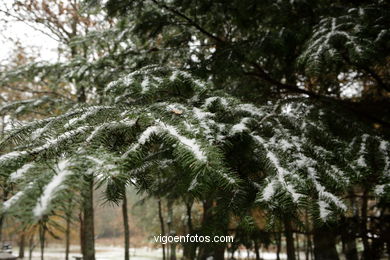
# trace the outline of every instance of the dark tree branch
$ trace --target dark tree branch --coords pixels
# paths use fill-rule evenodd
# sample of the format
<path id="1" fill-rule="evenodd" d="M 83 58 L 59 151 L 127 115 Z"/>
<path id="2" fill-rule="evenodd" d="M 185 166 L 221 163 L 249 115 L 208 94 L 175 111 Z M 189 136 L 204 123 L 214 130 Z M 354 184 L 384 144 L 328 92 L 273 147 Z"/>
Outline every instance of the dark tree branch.
<path id="1" fill-rule="evenodd" d="M 161 3 L 160 4 L 157 0 L 153 0 L 151 1 L 160 7 L 161 7 L 182 18 L 187 21 L 190 25 L 197 29 L 202 33 L 208 37 L 218 42 L 225 42 L 225 41 L 209 32 L 193 20 L 184 14 L 173 8 L 168 6 L 168 5 Z"/>

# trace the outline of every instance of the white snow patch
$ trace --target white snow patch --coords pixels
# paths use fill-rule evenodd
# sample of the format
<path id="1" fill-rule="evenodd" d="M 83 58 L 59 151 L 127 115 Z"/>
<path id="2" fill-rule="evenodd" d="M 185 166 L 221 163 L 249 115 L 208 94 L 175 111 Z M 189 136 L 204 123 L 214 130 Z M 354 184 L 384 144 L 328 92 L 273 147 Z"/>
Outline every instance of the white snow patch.
<path id="1" fill-rule="evenodd" d="M 20 157 L 25 155 L 28 153 L 25 151 L 14 151 L 9 153 L 8 153 L 1 156 L 0 157 L 0 164 L 1 164 L 8 160 L 15 159 L 18 157 Z"/>
<path id="2" fill-rule="evenodd" d="M 3 203 L 3 207 L 2 210 L 5 211 L 6 211 L 14 205 L 24 194 L 27 189 L 31 188 L 33 183 L 31 181 L 27 186 L 25 190 L 18 191 L 18 192 L 9 199 Z"/>
<path id="3" fill-rule="evenodd" d="M 269 201 L 271 198 L 275 193 L 275 187 L 274 187 L 276 183 L 275 179 L 274 181 L 273 179 L 272 181 L 268 183 L 266 187 L 264 189 L 262 195 L 263 200 L 265 201 Z"/>
<path id="4" fill-rule="evenodd" d="M 238 133 L 241 133 L 245 131 L 249 130 L 247 126 L 246 125 L 250 120 L 250 118 L 246 117 L 242 119 L 241 119 L 240 123 L 233 125 L 233 126 L 230 132 L 230 135 L 234 135 Z"/>
<path id="5" fill-rule="evenodd" d="M 237 106 L 237 110 L 246 112 L 252 115 L 253 116 L 261 117 L 265 115 L 265 113 L 261 110 L 255 106 L 251 104 L 241 104 Z"/>
<path id="6" fill-rule="evenodd" d="M 325 201 L 321 200 L 319 201 L 318 201 L 320 217 L 323 221 L 326 221 L 331 211 L 328 209 L 329 205 Z"/>
<path id="7" fill-rule="evenodd" d="M 380 196 L 384 194 L 385 189 L 387 185 L 377 185 L 374 190 L 374 193 L 378 196 Z"/>
<path id="8" fill-rule="evenodd" d="M 190 139 L 184 136 L 180 135 L 176 129 L 172 126 L 158 121 L 156 125 L 148 127 L 140 136 L 137 143 L 130 148 L 122 157 L 126 157 L 130 152 L 134 151 L 141 145 L 145 144 L 150 138 L 153 134 L 157 134 L 163 132 L 167 132 L 178 140 L 182 144 L 186 146 L 195 156 L 198 160 L 202 161 L 206 161 L 207 159 L 206 155 L 202 150 L 200 146 L 198 145 L 194 139 Z"/>
<path id="9" fill-rule="evenodd" d="M 43 193 L 40 198 L 38 202 L 33 210 L 33 214 L 37 217 L 41 217 L 47 212 L 49 205 L 55 194 L 55 193 L 61 189 L 63 182 L 67 176 L 71 174 L 72 172 L 67 169 L 70 163 L 69 160 L 63 159 L 65 160 L 61 160 L 58 164 L 58 172 L 46 186 Z"/>
<path id="10" fill-rule="evenodd" d="M 219 100 L 220 104 L 225 107 L 229 106 L 228 105 L 228 101 L 225 98 L 221 97 L 210 97 L 205 100 L 204 105 L 205 107 L 209 107 L 211 104 L 217 100 Z"/>
<path id="11" fill-rule="evenodd" d="M 22 166 L 22 167 L 18 169 L 14 172 L 10 174 L 10 177 L 9 177 L 11 181 L 14 181 L 22 177 L 30 168 L 34 166 L 34 163 L 28 163 Z"/>

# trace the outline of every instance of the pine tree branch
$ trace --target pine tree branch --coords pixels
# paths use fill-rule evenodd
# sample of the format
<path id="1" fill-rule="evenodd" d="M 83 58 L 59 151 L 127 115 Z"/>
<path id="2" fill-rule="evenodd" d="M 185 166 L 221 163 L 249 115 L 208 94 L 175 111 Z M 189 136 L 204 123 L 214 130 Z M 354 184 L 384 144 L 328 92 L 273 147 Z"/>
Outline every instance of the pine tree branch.
<path id="1" fill-rule="evenodd" d="M 197 29 L 202 33 L 208 37 L 213 39 L 218 42 L 225 42 L 225 41 L 209 32 L 193 20 L 184 14 L 173 8 L 168 6 L 168 5 L 161 3 L 160 3 L 156 0 L 152 0 L 152 2 L 161 7 L 182 18 L 187 21 L 190 25 Z"/>
<path id="2" fill-rule="evenodd" d="M 375 79 L 379 87 L 387 91 L 388 92 L 390 92 L 390 86 L 384 83 L 383 79 L 373 70 L 366 66 L 361 68 L 368 73 L 373 79 Z"/>
<path id="3" fill-rule="evenodd" d="M 377 82 L 377 86 L 388 92 L 390 92 L 390 86 L 384 82 L 382 78 L 373 70 L 367 66 L 361 66 L 357 63 L 351 61 L 350 59 L 346 54 L 342 53 L 342 57 L 346 63 L 356 68 L 361 71 L 365 72 L 366 73 Z"/>
<path id="4" fill-rule="evenodd" d="M 266 81 L 271 83 L 279 88 L 285 89 L 294 92 L 307 95 L 318 98 L 320 96 L 313 92 L 302 89 L 292 85 L 284 84 L 274 79 L 267 73 L 264 70 L 261 66 L 254 62 L 251 62 L 251 65 L 258 71 L 254 75 Z M 202 33 L 208 37 L 216 41 L 221 43 L 228 44 L 227 42 L 220 38 L 214 35 L 202 27 L 193 20 L 184 14 L 171 7 L 170 7 L 165 4 L 160 3 L 156 0 L 152 0 L 155 4 L 186 20 L 190 25 L 197 29 Z M 233 51 L 238 52 L 234 48 Z"/>
<path id="5" fill-rule="evenodd" d="M 277 80 L 276 80 L 269 75 L 269 73 L 265 72 L 263 68 L 259 65 L 256 63 L 252 62 L 251 64 L 256 70 L 256 72 L 254 72 L 244 73 L 247 75 L 251 75 L 257 77 L 270 83 L 274 85 L 280 89 L 283 89 L 300 94 L 305 94 L 311 96 L 309 97 L 317 98 L 322 97 L 318 94 L 314 92 L 299 88 L 299 87 L 292 85 L 282 83 Z"/>

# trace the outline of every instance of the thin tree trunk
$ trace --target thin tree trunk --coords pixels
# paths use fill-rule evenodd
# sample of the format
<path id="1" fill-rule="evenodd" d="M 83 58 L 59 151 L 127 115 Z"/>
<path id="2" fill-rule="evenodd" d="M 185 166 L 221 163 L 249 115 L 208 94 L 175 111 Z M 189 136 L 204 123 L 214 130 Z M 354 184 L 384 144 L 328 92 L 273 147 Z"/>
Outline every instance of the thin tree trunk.
<path id="1" fill-rule="evenodd" d="M 186 242 L 188 243 L 183 243 L 183 259 L 188 260 L 194 260 L 196 256 L 196 251 L 197 245 L 196 243 Z M 193 234 L 192 214 L 192 211 L 193 201 L 185 202 L 186 207 L 187 223 L 187 230 L 188 234 Z"/>
<path id="2" fill-rule="evenodd" d="M 85 188 L 83 192 L 83 217 L 84 223 L 83 227 L 84 235 L 84 249 L 83 260 L 95 260 L 95 249 L 94 226 L 94 220 L 93 197 L 93 175 L 89 175 L 84 177 L 86 182 Z"/>
<path id="3" fill-rule="evenodd" d="M 129 222 L 127 206 L 127 202 L 126 191 L 124 193 L 124 197 L 122 203 L 122 209 L 124 228 L 124 238 L 125 242 L 124 246 L 125 254 L 125 260 L 129 260 L 130 258 L 129 250 L 130 246 L 130 239 Z"/>
<path id="4" fill-rule="evenodd" d="M 3 231 L 4 219 L 4 215 L 5 217 L 4 213 L 0 213 L 0 243 L 2 240 Z M 3 203 L 7 200 L 8 194 L 9 193 L 8 188 L 4 188 L 3 191 L 3 195 L 2 193 L 3 199 L 2 197 Z"/>
<path id="5" fill-rule="evenodd" d="M 160 225 L 162 236 L 166 235 L 165 234 L 164 220 L 162 212 L 161 198 L 158 198 L 158 210 Z M 162 244 L 163 258 L 163 260 L 167 260 L 166 259 L 165 244 Z"/>
<path id="6" fill-rule="evenodd" d="M 85 255 L 85 249 L 84 251 L 85 246 L 84 245 L 84 219 L 82 211 L 82 209 L 79 214 L 79 226 L 80 224 L 79 230 L 80 246 L 80 250 L 82 255 Z"/>
<path id="7" fill-rule="evenodd" d="M 310 225 L 308 216 L 308 212 L 306 210 L 305 215 L 305 227 L 306 231 L 305 238 L 305 259 L 308 260 L 312 260 L 312 249 L 311 234 Z"/>
<path id="8" fill-rule="evenodd" d="M 169 199 L 167 204 L 168 214 L 167 224 L 168 228 L 168 234 L 171 236 L 175 236 L 175 232 L 172 228 L 173 220 L 173 202 L 175 202 L 171 199 Z M 174 242 L 170 243 L 170 260 L 176 260 L 176 244 L 177 243 Z"/>
<path id="9" fill-rule="evenodd" d="M 284 219 L 285 234 L 286 240 L 286 244 L 287 258 L 290 260 L 295 260 L 295 254 L 294 241 L 292 229 L 291 222 L 289 219 Z"/>
<path id="10" fill-rule="evenodd" d="M 304 245 L 303 245 L 305 252 L 304 250 L 305 254 L 305 260 L 309 260 L 308 257 L 309 257 L 308 252 L 308 239 L 306 233 L 304 236 Z"/>
<path id="11" fill-rule="evenodd" d="M 45 240 L 45 234 L 46 230 L 45 229 L 45 224 L 41 219 L 39 226 L 39 235 L 40 245 L 40 249 L 41 257 L 40 255 L 41 260 L 44 260 L 44 256 Z"/>
<path id="12" fill-rule="evenodd" d="M 2 240 L 3 226 L 4 218 L 4 214 L 0 213 L 0 243 Z"/>
<path id="13" fill-rule="evenodd" d="M 253 240 L 254 244 L 254 247 L 256 256 L 256 260 L 260 260 L 259 244 L 258 243 L 256 240 Z"/>
<path id="14" fill-rule="evenodd" d="M 277 230 L 276 231 L 276 243 L 277 249 L 276 256 L 277 260 L 280 260 L 281 244 L 281 231 Z"/>
<path id="15" fill-rule="evenodd" d="M 32 258 L 32 253 L 36 245 L 34 243 L 34 234 L 31 234 L 29 241 L 29 260 L 33 259 Z"/>
<path id="16" fill-rule="evenodd" d="M 19 247 L 19 258 L 24 258 L 25 252 L 25 231 L 23 230 L 20 238 Z"/>
<path id="17" fill-rule="evenodd" d="M 341 224 L 342 224 L 341 231 L 341 238 L 343 246 L 343 252 L 345 256 L 346 260 L 358 260 L 358 254 L 356 246 L 355 236 L 354 232 L 355 224 L 354 226 L 352 220 L 353 219 L 349 218 L 348 219 L 344 218 Z"/>
<path id="18" fill-rule="evenodd" d="M 364 190 L 362 199 L 361 218 L 361 234 L 364 250 L 363 255 L 364 257 L 363 258 L 364 260 L 368 260 L 372 259 L 371 254 L 371 248 L 368 239 L 367 232 L 368 234 L 367 225 L 367 217 L 368 203 L 367 190 Z"/>
<path id="19" fill-rule="evenodd" d="M 333 230 L 326 226 L 323 226 L 319 227 L 315 227 L 313 231 L 314 245 L 314 254 L 315 260 L 338 260 L 339 258 L 336 248 L 336 236 Z"/>
<path id="20" fill-rule="evenodd" d="M 208 199 L 203 201 L 203 212 L 202 223 L 202 227 L 210 225 L 210 223 L 213 223 L 213 219 L 212 221 L 213 216 L 211 210 L 211 209 L 213 205 L 213 201 L 212 199 Z M 206 243 L 202 243 L 204 244 L 200 244 L 197 259 L 200 260 L 205 260 L 210 257 L 212 256 L 214 260 L 215 258 L 216 260 L 215 254 L 213 257 L 213 249 L 211 245 Z"/>
<path id="21" fill-rule="evenodd" d="M 299 238 L 299 234 L 296 234 L 296 256 L 297 260 L 300 260 L 300 249 Z"/>
<path id="22" fill-rule="evenodd" d="M 68 212 L 66 214 L 66 223 L 65 238 L 66 242 L 65 240 L 65 260 L 69 260 L 70 244 L 70 234 L 71 218 L 71 214 L 72 213 Z"/>
<path id="23" fill-rule="evenodd" d="M 4 219 L 4 214 L 2 213 L 0 213 L 0 243 L 2 240 L 3 227 Z M 1 117 L 2 122 L 1 125 L 0 140 L 2 139 L 4 135 L 5 123 L 5 117 L 3 114 Z M 4 203 L 7 199 L 8 194 L 7 189 L 3 189 L 2 193 L 2 199 Z"/>

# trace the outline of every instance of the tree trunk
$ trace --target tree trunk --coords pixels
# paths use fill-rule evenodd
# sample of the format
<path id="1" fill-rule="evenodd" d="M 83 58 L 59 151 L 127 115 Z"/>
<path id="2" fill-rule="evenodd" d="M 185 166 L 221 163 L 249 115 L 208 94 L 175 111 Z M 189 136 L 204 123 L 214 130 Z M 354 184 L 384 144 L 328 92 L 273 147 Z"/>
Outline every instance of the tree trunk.
<path id="1" fill-rule="evenodd" d="M 4 219 L 4 213 L 0 213 L 0 243 L 2 240 L 3 231 Z M 3 188 L 3 192 L 2 197 L 3 195 L 2 199 L 3 203 L 6 201 L 9 193 L 8 188 Z M 4 122 L 3 123 L 4 125 Z"/>
<path id="2" fill-rule="evenodd" d="M 196 256 L 197 243 L 196 245 L 196 243 L 186 242 L 188 243 L 183 243 L 183 259 L 186 260 L 194 260 Z M 186 207 L 187 221 L 187 230 L 188 234 L 192 235 L 193 233 L 192 215 L 192 211 L 193 201 L 191 201 L 185 203 Z"/>
<path id="3" fill-rule="evenodd" d="M 254 244 L 254 247 L 256 256 L 256 260 L 260 260 L 259 244 L 258 243 L 256 240 L 253 240 Z"/>
<path id="4" fill-rule="evenodd" d="M 1 213 L 0 216 L 0 243 L 2 240 L 3 226 L 4 218 L 4 214 Z"/>
<path id="5" fill-rule="evenodd" d="M 33 259 L 32 258 L 32 253 L 36 245 L 34 243 L 34 234 L 31 234 L 29 241 L 29 260 Z"/>
<path id="6" fill-rule="evenodd" d="M 300 235 L 296 234 L 296 256 L 297 260 L 300 260 L 300 247 L 299 240 L 299 236 Z"/>
<path id="7" fill-rule="evenodd" d="M 125 260 L 129 260 L 130 258 L 129 252 L 130 244 L 130 239 L 129 222 L 127 206 L 127 202 L 126 191 L 124 193 L 124 197 L 122 203 L 122 209 L 124 228 L 124 238 L 125 242 L 124 246 L 125 254 Z"/>
<path id="8" fill-rule="evenodd" d="M 212 259 L 217 260 L 224 260 L 225 245 L 224 247 L 224 245 L 222 246 L 217 246 L 214 250 L 214 258 Z"/>
<path id="9" fill-rule="evenodd" d="M 85 188 L 83 191 L 83 221 L 84 219 L 83 227 L 84 237 L 83 260 L 95 260 L 95 253 L 94 222 L 93 198 L 93 175 L 89 175 L 84 177 L 86 182 Z"/>
<path id="10" fill-rule="evenodd" d="M 168 230 L 168 234 L 171 236 L 175 236 L 176 234 L 175 230 L 172 229 L 173 219 L 173 202 L 175 202 L 171 199 L 169 199 L 167 204 L 168 214 L 167 224 Z M 176 244 L 177 243 L 174 242 L 170 243 L 170 260 L 176 260 Z"/>
<path id="11" fill-rule="evenodd" d="M 280 260 L 281 244 L 281 231 L 277 230 L 276 231 L 276 247 L 277 245 L 276 258 L 278 260 Z"/>
<path id="12" fill-rule="evenodd" d="M 25 233 L 23 229 L 20 239 L 19 246 L 19 256 L 17 257 L 21 258 L 24 258 L 25 252 Z"/>
<path id="13" fill-rule="evenodd" d="M 212 218 L 211 209 L 213 201 L 209 199 L 210 200 L 207 200 L 203 201 L 203 212 L 202 223 L 202 227 L 209 225 L 210 222 L 212 222 Z M 210 257 L 212 256 L 215 259 L 212 255 L 212 250 L 211 246 L 205 243 L 201 244 L 200 243 L 197 259 L 200 260 L 205 260 Z"/>
<path id="14" fill-rule="evenodd" d="M 219 235 L 224 233 L 222 232 L 227 230 L 227 219 L 226 214 L 219 215 L 211 210 L 215 207 L 215 200 L 211 199 L 206 199 L 208 200 L 203 201 L 203 209 L 202 228 L 203 230 L 207 229 L 211 227 L 214 229 L 219 231 Z M 199 247 L 199 253 L 197 259 L 200 260 L 205 260 L 211 257 L 215 260 L 223 260 L 225 251 L 226 245 L 225 243 L 201 243 Z M 209 234 L 212 235 L 214 234 Z"/>
<path id="15" fill-rule="evenodd" d="M 80 224 L 79 231 L 80 247 L 80 251 L 82 255 L 85 255 L 84 244 L 84 220 L 82 210 L 81 210 L 79 214 L 79 226 Z"/>
<path id="16" fill-rule="evenodd" d="M 45 234 L 46 230 L 45 228 L 45 224 L 42 219 L 39 224 L 39 235 L 40 245 L 40 249 L 41 257 L 40 255 L 41 260 L 44 260 L 44 256 L 45 240 Z"/>
<path id="17" fill-rule="evenodd" d="M 160 225 L 162 236 L 166 235 L 165 234 L 164 220 L 162 212 L 161 198 L 158 198 L 158 210 Z M 162 244 L 162 250 L 163 256 L 163 260 L 167 260 L 166 259 L 165 244 Z"/>
<path id="18" fill-rule="evenodd" d="M 371 255 L 371 248 L 368 239 L 367 232 L 368 234 L 367 225 L 367 217 L 368 203 L 367 190 L 364 190 L 362 199 L 361 218 L 361 234 L 364 250 L 363 255 L 363 259 L 366 260 L 370 260 L 372 259 Z"/>
<path id="19" fill-rule="evenodd" d="M 315 227 L 313 231 L 314 247 L 314 254 L 315 260 L 338 260 L 339 258 L 336 248 L 336 236 L 333 230 L 332 231 L 329 227 L 323 225 L 323 226 L 319 227 Z"/>
<path id="20" fill-rule="evenodd" d="M 286 240 L 286 246 L 287 256 L 288 260 L 295 260 L 295 254 L 294 241 L 292 229 L 291 222 L 289 219 L 284 219 L 285 234 Z"/>
<path id="21" fill-rule="evenodd" d="M 68 212 L 66 214 L 66 223 L 65 238 L 66 242 L 65 240 L 65 260 L 69 260 L 70 244 L 70 236 L 71 218 L 71 214 L 72 213 Z"/>
<path id="22" fill-rule="evenodd" d="M 343 245 L 343 250 L 346 260 L 358 260 L 358 254 L 356 246 L 355 235 L 354 233 L 355 227 L 351 222 L 351 218 L 347 219 L 344 219 L 344 221 L 342 221 L 342 225 L 341 238 Z"/>

